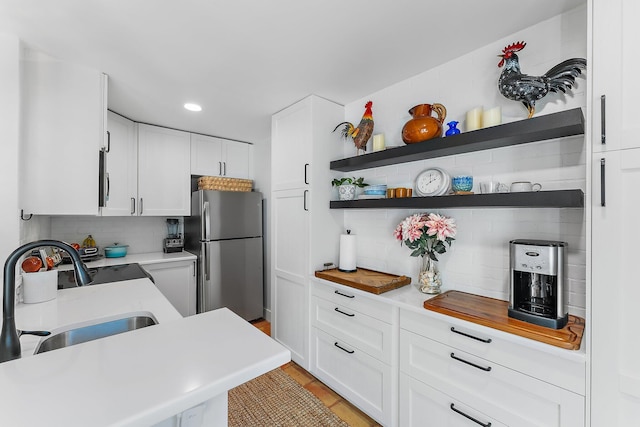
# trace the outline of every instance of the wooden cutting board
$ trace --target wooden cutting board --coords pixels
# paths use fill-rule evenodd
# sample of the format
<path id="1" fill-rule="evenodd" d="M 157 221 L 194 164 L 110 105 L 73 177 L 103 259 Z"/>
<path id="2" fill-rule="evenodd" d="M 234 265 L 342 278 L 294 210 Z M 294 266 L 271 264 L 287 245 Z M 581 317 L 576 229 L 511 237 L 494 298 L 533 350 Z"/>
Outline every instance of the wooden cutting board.
<path id="1" fill-rule="evenodd" d="M 357 268 L 356 272 L 343 272 L 334 267 L 334 269 L 317 271 L 315 273 L 316 277 L 376 294 L 380 294 L 392 290 L 396 289 L 411 283 L 411 277 L 401 276 L 361 268 Z"/>
<path id="2" fill-rule="evenodd" d="M 423 308 L 500 330 L 562 348 L 576 350 L 580 348 L 585 325 L 584 319 L 570 314 L 567 325 L 561 329 L 553 329 L 533 324 L 508 317 L 508 301 L 500 300 L 458 291 L 448 291 L 424 302 Z"/>

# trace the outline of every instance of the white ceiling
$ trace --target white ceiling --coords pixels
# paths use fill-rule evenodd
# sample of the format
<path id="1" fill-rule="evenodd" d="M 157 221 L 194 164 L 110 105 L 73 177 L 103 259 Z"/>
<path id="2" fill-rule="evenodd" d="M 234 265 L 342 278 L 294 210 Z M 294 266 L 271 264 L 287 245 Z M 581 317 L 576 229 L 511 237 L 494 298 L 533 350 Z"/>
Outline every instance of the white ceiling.
<path id="1" fill-rule="evenodd" d="M 0 32 L 15 34 L 28 45 L 55 57 L 87 65 L 109 74 L 109 108 L 134 120 L 243 141 L 261 143 L 270 138 L 270 115 L 312 93 L 344 105 L 524 28 L 582 4 L 585 0 L 328 0 L 93 0 L 0 0 Z M 186 102 L 200 103 L 204 110 L 199 113 L 189 113 L 181 106 Z"/>

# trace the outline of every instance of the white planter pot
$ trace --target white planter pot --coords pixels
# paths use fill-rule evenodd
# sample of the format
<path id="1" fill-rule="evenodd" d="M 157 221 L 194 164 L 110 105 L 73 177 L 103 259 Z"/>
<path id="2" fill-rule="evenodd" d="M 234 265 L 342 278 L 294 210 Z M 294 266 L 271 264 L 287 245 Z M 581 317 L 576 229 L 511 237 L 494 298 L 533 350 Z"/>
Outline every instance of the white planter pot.
<path id="1" fill-rule="evenodd" d="M 338 186 L 339 200 L 353 200 L 355 199 L 356 191 L 356 185 L 350 184 L 346 185 L 342 185 Z"/>

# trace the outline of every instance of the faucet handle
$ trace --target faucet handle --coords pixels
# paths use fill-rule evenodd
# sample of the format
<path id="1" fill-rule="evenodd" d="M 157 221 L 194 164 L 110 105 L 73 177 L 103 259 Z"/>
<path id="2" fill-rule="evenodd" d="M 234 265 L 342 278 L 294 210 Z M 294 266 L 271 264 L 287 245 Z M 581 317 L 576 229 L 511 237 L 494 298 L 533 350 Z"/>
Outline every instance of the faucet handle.
<path id="1" fill-rule="evenodd" d="M 17 332 L 19 337 L 23 335 L 31 335 L 43 337 L 51 335 L 51 332 L 47 331 L 39 331 L 23 330 L 19 330 L 18 328 Z"/>

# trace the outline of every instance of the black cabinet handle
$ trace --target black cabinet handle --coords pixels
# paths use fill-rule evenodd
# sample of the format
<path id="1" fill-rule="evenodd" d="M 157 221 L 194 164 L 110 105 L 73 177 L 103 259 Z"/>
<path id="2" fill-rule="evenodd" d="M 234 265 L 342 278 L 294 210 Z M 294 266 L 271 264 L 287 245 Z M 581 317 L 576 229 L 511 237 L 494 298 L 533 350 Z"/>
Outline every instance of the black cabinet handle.
<path id="1" fill-rule="evenodd" d="M 340 313 L 349 317 L 353 317 L 356 315 L 352 313 L 347 313 L 341 310 L 337 307 L 334 310 L 339 313 Z"/>
<path id="2" fill-rule="evenodd" d="M 600 171 L 601 175 L 600 179 L 601 189 L 601 205 L 602 207 L 606 206 L 605 197 L 605 159 L 601 157 L 600 162 Z"/>
<path id="3" fill-rule="evenodd" d="M 462 335 L 469 338 L 480 341 L 486 343 L 491 343 L 492 341 L 492 339 L 485 339 L 477 337 L 457 330 L 453 327 L 452 327 L 450 328 L 451 332 Z"/>
<path id="4" fill-rule="evenodd" d="M 334 293 L 340 295 L 344 297 L 350 298 L 352 298 L 350 299 L 355 298 L 355 295 L 350 295 L 339 292 L 341 291 L 335 290 Z"/>
<path id="5" fill-rule="evenodd" d="M 458 414 L 463 416 L 468 419 L 484 427 L 489 427 L 493 424 L 490 422 L 484 423 L 469 415 L 456 408 L 455 407 L 453 403 L 450 404 L 450 409 Z"/>
<path id="6" fill-rule="evenodd" d="M 110 151 L 110 133 L 111 132 L 107 131 L 107 147 L 105 151 L 107 153 L 111 152 Z"/>
<path id="7" fill-rule="evenodd" d="M 334 345 L 338 348 L 346 352 L 347 353 L 352 354 L 356 351 L 352 350 L 348 350 L 338 344 L 338 342 L 335 342 Z"/>
<path id="8" fill-rule="evenodd" d="M 136 201 L 135 198 L 132 197 L 131 200 L 131 215 L 134 215 L 135 213 L 135 205 Z"/>
<path id="9" fill-rule="evenodd" d="M 484 371 L 487 372 L 491 371 L 492 368 L 490 366 L 488 367 L 484 367 L 471 362 L 463 359 L 457 356 L 452 352 L 451 354 L 450 352 L 450 357 L 455 360 L 456 360 Z"/>
<path id="10" fill-rule="evenodd" d="M 601 144 L 606 144 L 606 96 L 602 94 L 601 99 Z"/>
<path id="11" fill-rule="evenodd" d="M 309 164 L 307 163 L 305 163 L 304 168 L 304 182 L 305 184 L 309 184 L 308 179 L 308 168 Z"/>
<path id="12" fill-rule="evenodd" d="M 303 208 L 306 212 L 307 211 L 309 210 L 307 206 L 307 195 L 309 191 L 310 190 L 304 190 L 303 197 Z"/>

